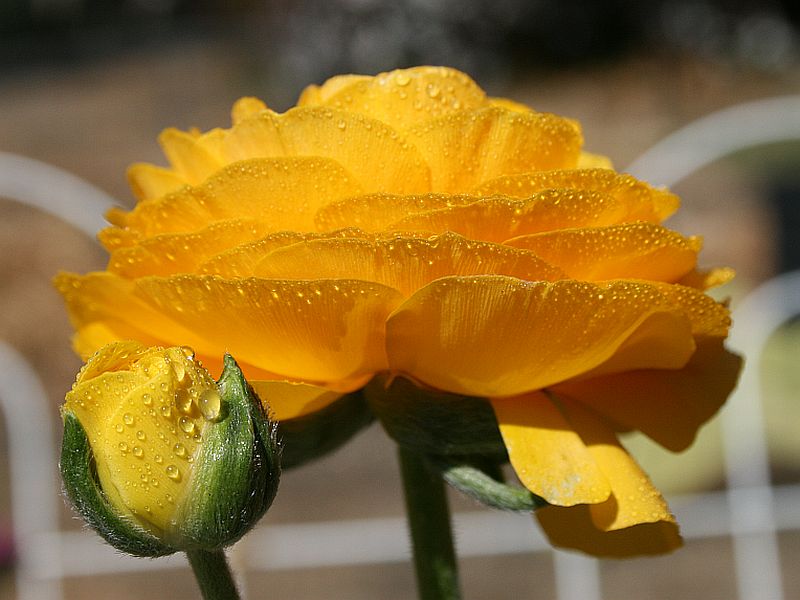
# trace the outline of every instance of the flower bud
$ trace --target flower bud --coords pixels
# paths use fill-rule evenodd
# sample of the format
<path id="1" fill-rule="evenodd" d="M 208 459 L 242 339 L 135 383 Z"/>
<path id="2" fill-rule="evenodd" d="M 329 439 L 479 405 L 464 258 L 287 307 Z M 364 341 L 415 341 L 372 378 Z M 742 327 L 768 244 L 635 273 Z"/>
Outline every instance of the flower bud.
<path id="1" fill-rule="evenodd" d="M 62 410 L 65 426 L 60 469 L 68 496 L 82 516 L 116 549 L 139 556 L 155 556 L 193 549 L 214 550 L 235 542 L 250 529 L 269 507 L 277 490 L 280 471 L 275 429 L 233 358 L 226 354 L 221 378 L 216 383 L 188 348 L 148 348 L 134 342 L 118 342 L 101 348 L 82 368 Z"/>

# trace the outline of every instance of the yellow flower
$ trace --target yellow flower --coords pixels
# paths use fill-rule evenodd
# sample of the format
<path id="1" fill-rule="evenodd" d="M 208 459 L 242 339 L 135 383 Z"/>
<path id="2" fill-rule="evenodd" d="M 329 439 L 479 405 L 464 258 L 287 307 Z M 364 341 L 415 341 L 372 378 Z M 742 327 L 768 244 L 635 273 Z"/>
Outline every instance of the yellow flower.
<path id="1" fill-rule="evenodd" d="M 381 373 L 400 374 L 439 391 L 490 398 L 513 467 L 525 487 L 554 505 L 536 513 L 553 542 L 594 553 L 619 555 L 670 550 L 680 544 L 676 525 L 660 495 L 617 440 L 616 433 L 637 428 L 674 451 L 690 445 L 698 427 L 717 410 L 734 384 L 739 360 L 722 348 L 729 324 L 728 310 L 703 291 L 730 278 L 729 270 L 696 271 L 700 240 L 670 231 L 659 224 L 679 206 L 676 196 L 611 170 L 608 159 L 584 153 L 578 123 L 506 100 L 489 98 L 468 76 L 447 68 L 423 67 L 370 76 L 342 76 L 304 90 L 297 107 L 279 115 L 254 98 L 240 99 L 233 108 L 233 127 L 206 132 L 167 130 L 159 138 L 171 168 L 134 164 L 128 175 L 139 202 L 131 212 L 113 210 L 100 239 L 111 254 L 107 270 L 82 276 L 63 273 L 57 280 L 77 332 L 74 346 L 85 357 L 110 341 L 130 338 L 149 344 L 189 344 L 210 366 L 223 351 L 230 351 L 280 420 L 316 412 Z"/>
<path id="2" fill-rule="evenodd" d="M 251 396 L 235 362 L 229 358 L 218 386 L 187 347 L 149 348 L 135 341 L 109 343 L 92 356 L 81 370 L 63 406 L 65 429 L 61 466 L 66 490 L 78 510 L 112 545 L 128 553 L 151 556 L 191 549 L 215 549 L 234 542 L 245 533 L 269 506 L 277 488 L 279 474 L 274 429 L 269 424 L 258 401 Z"/>

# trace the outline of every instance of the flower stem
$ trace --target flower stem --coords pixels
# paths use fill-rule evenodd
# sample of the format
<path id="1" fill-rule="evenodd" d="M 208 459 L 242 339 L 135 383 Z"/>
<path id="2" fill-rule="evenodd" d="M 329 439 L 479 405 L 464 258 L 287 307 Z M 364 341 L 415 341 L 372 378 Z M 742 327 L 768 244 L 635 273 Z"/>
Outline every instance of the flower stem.
<path id="1" fill-rule="evenodd" d="M 449 509 L 444 484 L 440 475 L 433 469 L 429 468 L 422 456 L 400 446 L 399 455 L 409 524 L 411 536 L 419 596 L 420 600 L 459 600 L 460 594 L 456 560 L 451 529 Z"/>
<path id="2" fill-rule="evenodd" d="M 223 550 L 210 551 L 200 550 L 187 551 L 188 559 L 196 578 L 204 600 L 239 600 L 239 595 Z"/>

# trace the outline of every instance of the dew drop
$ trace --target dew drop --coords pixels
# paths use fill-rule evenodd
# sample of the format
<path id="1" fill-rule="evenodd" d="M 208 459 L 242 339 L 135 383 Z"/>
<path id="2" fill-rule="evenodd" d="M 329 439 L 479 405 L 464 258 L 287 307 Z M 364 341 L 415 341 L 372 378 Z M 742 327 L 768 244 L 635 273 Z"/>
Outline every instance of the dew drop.
<path id="1" fill-rule="evenodd" d="M 162 405 L 160 409 L 161 414 L 168 419 L 171 415 L 172 411 L 171 412 L 171 407 L 168 405 Z"/>
<path id="2" fill-rule="evenodd" d="M 185 413 L 189 413 L 191 409 L 192 401 L 191 397 L 184 387 L 180 389 L 176 390 L 175 397 L 175 402 L 177 407 L 180 412 Z"/>
<path id="3" fill-rule="evenodd" d="M 120 442 L 118 446 L 120 450 L 124 453 L 128 451 L 128 444 L 125 442 Z"/>
<path id="4" fill-rule="evenodd" d="M 150 406 L 152 403 L 152 397 L 150 394 L 147 393 L 143 394 L 142 399 L 143 402 L 146 406 Z"/>
<path id="5" fill-rule="evenodd" d="M 158 464 L 162 464 L 163 462 L 163 458 L 160 454 L 156 454 L 154 457 L 154 462 Z"/>
<path id="6" fill-rule="evenodd" d="M 125 413 L 123 416 L 123 421 L 125 425 L 131 426 L 135 423 L 135 419 L 134 416 L 129 413 Z"/>
<path id="7" fill-rule="evenodd" d="M 171 464 L 166 467 L 165 471 L 167 476 L 172 480 L 177 482 L 181 480 L 181 475 L 180 471 L 177 466 Z"/>
<path id="8" fill-rule="evenodd" d="M 220 416 L 221 400 L 219 392 L 213 388 L 209 388 L 202 392 L 198 400 L 198 406 L 204 418 L 209 421 L 214 421 Z"/>
<path id="9" fill-rule="evenodd" d="M 184 416 L 179 419 L 179 426 L 182 431 L 187 434 L 191 434 L 194 430 L 195 426 L 192 420 Z"/>
<path id="10" fill-rule="evenodd" d="M 184 457 L 187 455 L 187 451 L 184 445 L 180 443 L 176 443 L 173 447 L 173 451 L 175 455 L 180 457 Z"/>
<path id="11" fill-rule="evenodd" d="M 139 430 L 138 432 L 137 430 L 136 436 L 138 440 L 143 441 L 146 439 L 146 435 L 144 431 L 143 430 Z"/>
<path id="12" fill-rule="evenodd" d="M 142 458 L 144 453 L 142 448 L 138 446 L 134 446 L 132 452 L 133 455 L 138 458 Z"/>
<path id="13" fill-rule="evenodd" d="M 122 424 L 118 424 L 115 426 L 115 430 L 119 433 L 121 433 L 124 431 L 124 427 Z"/>
<path id="14" fill-rule="evenodd" d="M 398 86 L 404 87 L 410 83 L 410 77 L 406 73 L 397 73 L 395 77 L 395 81 Z"/>

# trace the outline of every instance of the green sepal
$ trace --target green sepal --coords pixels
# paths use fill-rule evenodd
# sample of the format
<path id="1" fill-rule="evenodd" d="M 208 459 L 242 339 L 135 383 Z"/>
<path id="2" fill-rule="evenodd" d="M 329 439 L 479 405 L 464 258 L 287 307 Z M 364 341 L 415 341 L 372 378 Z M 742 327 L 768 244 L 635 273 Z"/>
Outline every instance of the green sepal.
<path id="1" fill-rule="evenodd" d="M 358 432 L 373 422 L 374 418 L 360 390 L 346 395 L 320 410 L 305 416 L 281 421 L 278 425 L 278 436 L 283 446 L 282 465 L 284 469 L 295 467 L 322 456 L 342 446 Z"/>
<path id="2" fill-rule="evenodd" d="M 140 557 L 154 557 L 172 554 L 177 550 L 135 524 L 127 517 L 118 514 L 116 510 L 108 501 L 101 489 L 97 478 L 92 450 L 87 436 L 83 427 L 75 415 L 68 411 L 64 411 L 64 431 L 60 464 L 60 469 L 66 494 L 76 509 L 90 526 L 113 547 L 121 552 Z"/>
<path id="3" fill-rule="evenodd" d="M 364 392 L 370 407 L 381 422 L 388 435 L 401 445 L 421 454 L 449 456 L 483 456 L 502 463 L 508 460 L 506 449 L 499 431 L 493 409 L 485 398 L 463 396 L 424 388 L 403 377 L 395 377 L 389 383 L 384 377 L 376 377 L 366 387 Z"/>
<path id="4" fill-rule="evenodd" d="M 182 550 L 191 549 L 215 550 L 231 544 L 238 540 L 262 517 L 273 501 L 279 485 L 281 452 L 276 437 L 276 425 L 269 420 L 261 402 L 247 382 L 233 357 L 226 353 L 224 360 L 224 370 L 217 384 L 221 398 L 220 416 L 217 422 L 208 424 L 203 433 L 203 441 L 195 458 L 190 485 L 177 518 L 177 526 Z"/>
<path id="5" fill-rule="evenodd" d="M 497 474 L 492 475 L 488 474 L 496 464 L 487 468 L 465 461 L 456 461 L 440 456 L 428 456 L 428 462 L 439 471 L 448 484 L 477 501 L 491 508 L 516 512 L 531 512 L 548 505 L 546 501 L 528 490 L 519 486 L 509 485 L 499 480 Z"/>

